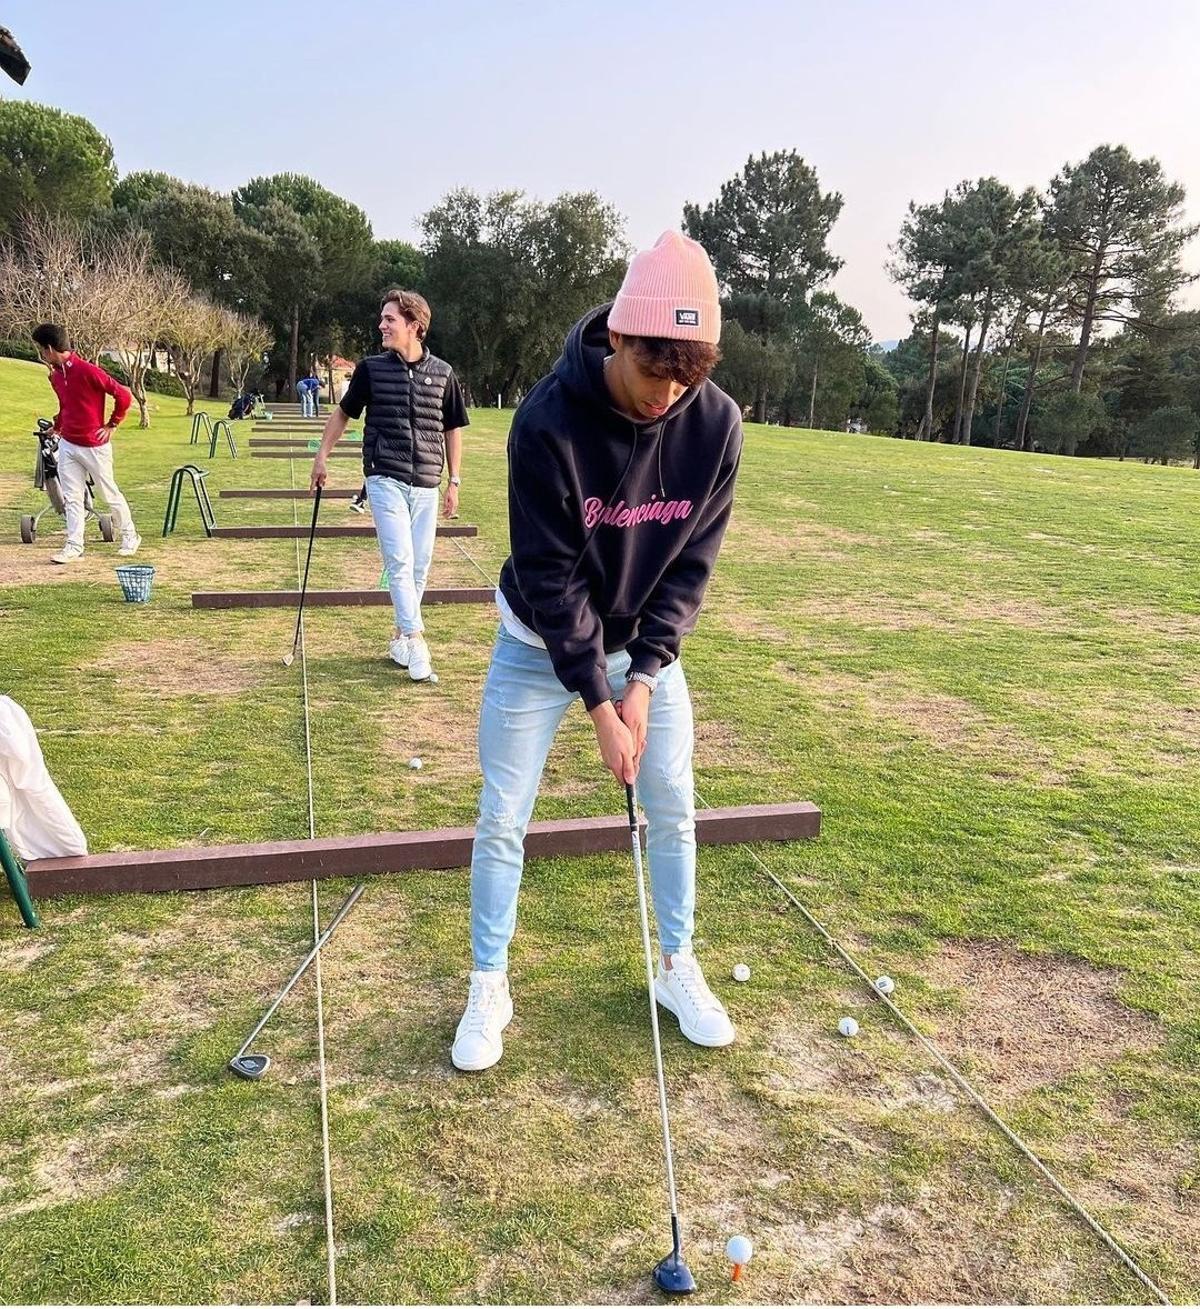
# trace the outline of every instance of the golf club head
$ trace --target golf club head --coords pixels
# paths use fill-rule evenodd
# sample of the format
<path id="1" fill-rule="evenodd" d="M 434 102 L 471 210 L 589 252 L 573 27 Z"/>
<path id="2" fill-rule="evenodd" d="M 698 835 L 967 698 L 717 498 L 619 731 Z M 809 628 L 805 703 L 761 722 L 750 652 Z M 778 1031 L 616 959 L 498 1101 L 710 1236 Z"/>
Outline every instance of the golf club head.
<path id="1" fill-rule="evenodd" d="M 689 1295 L 695 1293 L 697 1288 L 693 1277 L 677 1247 L 672 1252 L 656 1265 L 653 1271 L 654 1282 L 663 1292 L 673 1295 Z"/>
<path id="2" fill-rule="evenodd" d="M 245 1080 L 257 1081 L 261 1079 L 265 1072 L 270 1068 L 270 1056 L 254 1054 L 246 1054 L 232 1058 L 228 1066 L 234 1074 Z"/>
<path id="3" fill-rule="evenodd" d="M 290 652 L 283 657 L 282 662 L 285 667 L 290 667 L 294 661 L 295 656 L 294 652 Z"/>

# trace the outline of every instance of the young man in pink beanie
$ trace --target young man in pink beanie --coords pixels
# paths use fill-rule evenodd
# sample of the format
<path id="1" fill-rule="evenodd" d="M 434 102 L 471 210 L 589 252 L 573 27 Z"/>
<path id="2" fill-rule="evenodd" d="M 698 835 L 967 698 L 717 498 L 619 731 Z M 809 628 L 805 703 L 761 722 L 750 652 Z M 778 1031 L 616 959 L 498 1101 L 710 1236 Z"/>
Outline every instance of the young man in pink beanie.
<path id="1" fill-rule="evenodd" d="M 701 1046 L 728 1046 L 736 1032 L 692 954 L 695 872 L 692 708 L 679 656 L 682 638 L 693 629 L 729 518 L 742 443 L 741 412 L 708 378 L 719 357 L 720 313 L 717 280 L 703 247 L 674 231 L 632 260 L 616 301 L 590 313 L 571 330 L 555 369 L 532 389 L 514 417 L 509 443 L 510 556 L 503 567 L 496 597 L 502 620 L 483 694 L 479 734 L 483 784 L 473 850 L 471 890 L 472 969 L 468 1000 L 451 1052 L 455 1067 L 475 1072 L 497 1063 L 513 1008 L 507 980 L 508 947 L 515 929 L 524 839 L 547 754 L 565 711 L 579 698 L 592 719 L 602 760 L 620 785 L 636 781 L 648 821 L 647 846 L 661 955 L 655 986 L 658 1002 L 677 1016 L 684 1035 Z"/>

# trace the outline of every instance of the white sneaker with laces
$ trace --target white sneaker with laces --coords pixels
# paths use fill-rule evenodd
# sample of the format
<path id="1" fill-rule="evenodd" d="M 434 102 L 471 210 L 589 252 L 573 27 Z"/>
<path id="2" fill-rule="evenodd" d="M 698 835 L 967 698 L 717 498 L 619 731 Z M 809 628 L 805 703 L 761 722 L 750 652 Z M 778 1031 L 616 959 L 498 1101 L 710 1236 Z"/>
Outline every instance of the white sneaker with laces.
<path id="1" fill-rule="evenodd" d="M 467 1006 L 457 1028 L 451 1054 L 452 1064 L 461 1071 L 481 1071 L 497 1063 L 503 1054 L 502 1033 L 511 1021 L 513 1010 L 506 972 L 473 970 L 470 975 L 470 985 Z"/>
<path id="2" fill-rule="evenodd" d="M 136 534 L 131 537 L 123 537 L 118 551 L 118 555 L 124 557 L 129 557 L 136 554 L 142 542 L 141 536 Z"/>
<path id="3" fill-rule="evenodd" d="M 83 547 L 68 543 L 58 553 L 51 556 L 51 562 L 65 565 L 81 558 L 84 552 Z"/>
<path id="4" fill-rule="evenodd" d="M 708 987 L 699 964 L 690 949 L 683 949 L 671 955 L 672 966 L 668 971 L 660 959 L 655 984 L 655 992 L 658 1002 L 678 1018 L 683 1035 L 695 1044 L 707 1047 L 724 1047 L 734 1042 L 736 1031 L 724 1007 Z"/>
<path id="5" fill-rule="evenodd" d="M 431 657 L 426 641 L 419 632 L 408 638 L 409 650 L 409 660 L 408 667 L 410 678 L 415 681 L 424 681 L 430 677 L 432 670 Z"/>
<path id="6" fill-rule="evenodd" d="M 410 642 L 406 636 L 401 635 L 393 638 L 389 644 L 389 655 L 396 664 L 403 668 L 409 667 L 410 657 Z"/>

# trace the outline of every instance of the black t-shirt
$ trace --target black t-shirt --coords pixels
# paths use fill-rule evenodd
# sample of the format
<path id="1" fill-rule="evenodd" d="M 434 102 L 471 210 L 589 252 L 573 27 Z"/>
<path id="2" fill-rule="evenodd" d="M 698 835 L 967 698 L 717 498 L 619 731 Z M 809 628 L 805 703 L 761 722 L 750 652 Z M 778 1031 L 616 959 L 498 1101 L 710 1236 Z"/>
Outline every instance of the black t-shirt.
<path id="1" fill-rule="evenodd" d="M 338 405 L 350 419 L 358 419 L 371 401 L 369 371 L 364 361 L 360 361 L 356 366 L 350 382 Z M 469 426 L 469 421 L 462 389 L 452 370 L 443 390 L 443 432 Z M 419 362 L 409 366 L 415 369 L 419 366 Z"/>

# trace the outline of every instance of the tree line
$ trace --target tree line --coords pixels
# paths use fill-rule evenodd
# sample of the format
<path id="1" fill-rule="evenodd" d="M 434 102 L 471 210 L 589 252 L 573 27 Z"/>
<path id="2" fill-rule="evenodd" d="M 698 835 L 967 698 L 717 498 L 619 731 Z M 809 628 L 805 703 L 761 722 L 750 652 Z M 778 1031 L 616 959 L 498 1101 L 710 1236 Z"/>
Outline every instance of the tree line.
<path id="1" fill-rule="evenodd" d="M 685 204 L 681 227 L 709 249 L 720 281 L 726 327 L 716 379 L 756 421 L 862 430 L 908 438 L 1085 454 L 1200 459 L 1200 315 L 1178 311 L 1175 296 L 1189 281 L 1180 254 L 1197 229 L 1182 222 L 1183 192 L 1154 159 L 1136 159 L 1122 146 L 1100 146 L 1081 162 L 1065 165 L 1043 190 L 1016 191 L 993 177 L 961 182 L 935 203 L 909 205 L 886 270 L 918 306 L 909 336 L 890 352 L 873 345 L 862 316 L 828 287 L 842 264 L 828 244 L 844 204 L 795 150 L 756 155 L 710 199 Z M 0 236 L 9 255 L 27 239 L 34 211 L 81 225 L 82 253 L 176 277 L 210 310 L 206 335 L 199 327 L 169 354 L 186 385 L 215 387 L 227 361 L 255 382 L 289 388 L 314 359 L 374 350 L 379 293 L 392 284 L 419 289 L 434 305 L 430 347 L 453 361 L 473 404 L 513 403 L 552 363 L 573 320 L 617 291 L 631 252 L 622 217 L 595 192 L 568 193 L 543 203 L 516 191 L 454 190 L 418 219 L 419 244 L 377 239 L 363 210 L 302 174 L 261 176 L 225 195 L 154 171 L 117 178 L 110 143 L 86 120 L 36 105 L 0 102 Z M 212 335 L 221 313 L 266 326 L 265 365 L 245 367 L 246 345 Z M 172 302 L 165 282 L 157 299 Z"/>

